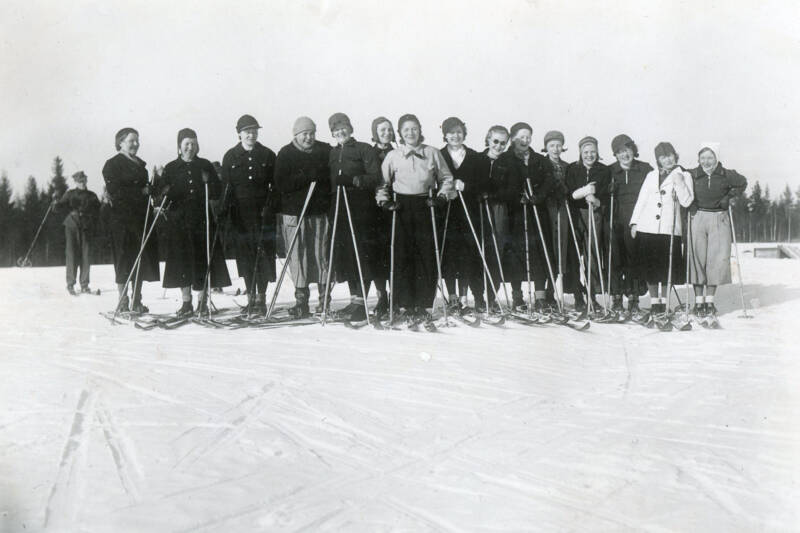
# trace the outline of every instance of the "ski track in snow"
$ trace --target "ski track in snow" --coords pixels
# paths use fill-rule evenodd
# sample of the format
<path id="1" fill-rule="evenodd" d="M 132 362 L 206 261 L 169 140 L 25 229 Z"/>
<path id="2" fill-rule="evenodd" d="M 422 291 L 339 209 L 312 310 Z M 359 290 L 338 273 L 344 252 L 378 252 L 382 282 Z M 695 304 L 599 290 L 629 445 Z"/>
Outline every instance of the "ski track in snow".
<path id="1" fill-rule="evenodd" d="M 219 331 L 192 325 L 172 331 L 140 331 L 128 326 L 112 326 L 97 313 L 114 305 L 113 289 L 100 297 L 69 297 L 61 293 L 63 268 L 0 270 L 0 294 L 7 304 L 0 317 L 9 329 L 0 340 L 0 371 L 6 376 L 0 425 L 0 530 L 30 529 L 32 524 L 63 531 L 398 531 L 689 531 L 800 531 L 800 424 L 798 420 L 800 364 L 793 349 L 800 337 L 795 316 L 800 315 L 800 263 L 746 258 L 747 297 L 762 300 L 753 320 L 739 321 L 737 286 L 722 287 L 718 299 L 724 330 L 663 333 L 632 325 L 595 325 L 585 334 L 558 327 L 531 328 L 510 322 L 505 328 L 446 327 L 439 334 L 347 329 L 335 324 L 292 329 Z M 169 312 L 178 306 L 176 290 L 163 301 L 157 284 L 147 284 L 144 299 L 155 312 Z M 93 267 L 93 287 L 113 288 L 111 266 Z M 347 303 L 346 286 L 336 286 L 334 306 Z M 233 305 L 231 295 L 212 295 L 219 308 Z M 292 288 L 286 287 L 278 301 L 291 301 Z"/>

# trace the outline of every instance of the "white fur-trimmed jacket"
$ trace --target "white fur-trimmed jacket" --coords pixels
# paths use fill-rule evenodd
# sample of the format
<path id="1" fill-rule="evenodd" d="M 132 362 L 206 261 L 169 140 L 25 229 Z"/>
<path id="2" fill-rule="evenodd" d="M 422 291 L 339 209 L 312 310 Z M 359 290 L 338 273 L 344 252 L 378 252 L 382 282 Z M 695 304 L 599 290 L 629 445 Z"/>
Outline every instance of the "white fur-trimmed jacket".
<path id="1" fill-rule="evenodd" d="M 672 229 L 674 208 L 673 195 L 674 191 L 681 206 L 689 208 L 694 198 L 692 174 L 676 166 L 670 174 L 659 185 L 659 170 L 654 170 L 648 173 L 641 188 L 630 220 L 629 225 L 636 225 L 637 232 L 669 235 Z M 674 235 L 680 236 L 682 232 L 680 212 L 675 218 L 675 226 Z M 682 176 L 682 180 L 676 176 Z"/>

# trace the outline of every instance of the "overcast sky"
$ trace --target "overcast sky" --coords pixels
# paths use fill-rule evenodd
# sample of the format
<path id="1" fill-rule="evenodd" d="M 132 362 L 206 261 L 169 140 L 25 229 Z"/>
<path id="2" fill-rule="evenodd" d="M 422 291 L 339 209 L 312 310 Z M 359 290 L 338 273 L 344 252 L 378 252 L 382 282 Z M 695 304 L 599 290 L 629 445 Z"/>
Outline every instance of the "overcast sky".
<path id="1" fill-rule="evenodd" d="M 85 169 L 91 189 L 102 191 L 101 167 L 114 153 L 114 133 L 123 126 L 137 127 L 141 136 L 140 156 L 152 167 L 175 159 L 177 130 L 190 126 L 199 133 L 200 155 L 216 161 L 237 142 L 234 123 L 243 112 L 255 115 L 262 125 L 260 142 L 276 151 L 290 141 L 293 119 L 304 114 L 316 120 L 320 140 L 331 141 L 326 119 L 336 110 L 349 114 L 359 140 L 369 141 L 371 119 L 383 114 L 394 121 L 406 111 L 418 114 L 428 143 L 442 146 L 440 123 L 451 114 L 468 123 L 467 145 L 480 150 L 488 126 L 525 121 L 532 125 L 537 149 L 547 129 L 558 129 L 566 133 L 568 162 L 577 158 L 576 142 L 586 134 L 597 136 L 605 163 L 614 161 L 609 144 L 614 134 L 627 133 L 637 141 L 643 159 L 653 162 L 653 148 L 660 140 L 672 141 L 686 166 L 696 166 L 697 144 L 706 140 L 722 142 L 722 163 L 777 190 L 800 185 L 797 171 L 800 68 L 800 9 L 797 1 L 618 1 L 613 3 L 519 0 L 374 2 L 293 0 L 284 2 L 136 1 L 3 1 L 0 5 L 0 164 L 19 193 L 28 174 L 48 181 L 53 156 L 62 156 L 68 174 Z"/>

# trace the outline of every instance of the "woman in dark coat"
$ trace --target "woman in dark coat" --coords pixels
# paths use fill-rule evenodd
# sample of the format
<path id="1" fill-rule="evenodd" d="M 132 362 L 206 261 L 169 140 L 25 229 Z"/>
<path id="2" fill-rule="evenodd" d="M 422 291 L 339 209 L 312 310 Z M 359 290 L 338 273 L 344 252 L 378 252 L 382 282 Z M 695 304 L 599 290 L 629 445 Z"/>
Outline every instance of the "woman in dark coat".
<path id="1" fill-rule="evenodd" d="M 141 286 L 143 281 L 156 281 L 160 280 L 157 244 L 156 238 L 149 239 L 142 251 L 138 275 L 134 274 L 131 278 L 131 299 L 125 292 L 125 284 L 131 274 L 136 258 L 140 251 L 145 229 L 145 220 L 151 223 L 153 219 L 150 203 L 152 189 L 149 182 L 145 162 L 136 156 L 139 146 L 139 134 L 134 128 L 123 128 L 115 135 L 115 146 L 119 153 L 104 163 L 102 172 L 106 186 L 106 191 L 111 203 L 110 217 L 115 276 L 120 298 L 118 310 L 142 313 L 150 311 L 141 303 Z"/>
<path id="2" fill-rule="evenodd" d="M 530 148 L 532 129 L 527 123 L 518 123 L 511 127 L 511 148 L 498 158 L 498 164 L 504 168 L 503 190 L 495 192 L 506 202 L 509 215 L 509 232 L 512 245 L 504 264 L 506 279 L 511 281 L 512 295 L 512 306 L 517 309 L 525 309 L 521 282 L 527 281 L 528 262 L 526 256 L 524 205 L 527 204 L 528 222 L 528 245 L 531 279 L 535 287 L 536 310 L 545 311 L 545 288 L 550 279 L 545 253 L 546 246 L 548 257 L 553 257 L 550 235 L 550 221 L 546 206 L 546 199 L 551 193 L 554 185 L 551 166 L 544 156 L 540 155 Z M 543 248 L 539 229 L 534 213 L 534 206 L 536 206 L 545 245 Z M 532 187 L 532 196 L 528 188 L 528 182 Z"/>
<path id="3" fill-rule="evenodd" d="M 240 276 L 244 278 L 248 296 L 248 311 L 255 314 L 266 314 L 265 296 L 268 282 L 276 280 L 276 222 L 278 193 L 273 189 L 276 154 L 257 141 L 260 126 L 254 117 L 244 114 L 237 122 L 237 133 L 241 142 L 226 152 L 222 162 L 222 180 L 224 184 L 222 215 L 229 214 L 233 228 L 237 267 Z"/>
<path id="4" fill-rule="evenodd" d="M 196 133 L 187 127 L 178 132 L 179 157 L 165 166 L 160 186 L 160 193 L 166 196 L 170 204 L 169 213 L 168 251 L 166 261 L 163 287 L 168 288 L 181 287 L 183 304 L 177 312 L 178 316 L 189 315 L 193 311 L 191 290 L 199 291 L 197 312 L 207 312 L 207 300 L 205 292 L 207 286 L 206 273 L 208 268 L 207 253 L 211 251 L 210 283 L 212 287 L 222 287 L 231 285 L 222 248 L 218 238 L 214 241 L 216 227 L 213 217 L 209 216 L 208 235 L 206 224 L 207 207 L 210 214 L 211 206 L 206 205 L 206 184 L 208 189 L 208 202 L 219 200 L 221 192 L 220 181 L 211 162 L 196 156 L 199 150 Z"/>
<path id="5" fill-rule="evenodd" d="M 443 251 L 442 268 L 452 306 L 453 312 L 463 312 L 467 306 L 467 287 L 472 291 L 477 309 L 485 309 L 482 278 L 483 264 L 463 206 L 457 197 L 450 202 L 446 237 L 442 235 Z M 478 229 L 474 225 L 480 221 L 479 200 L 487 189 L 488 177 L 486 161 L 475 151 L 465 146 L 464 142 L 467 132 L 466 125 L 458 117 L 450 117 L 444 121 L 441 127 L 446 145 L 439 150 L 454 178 L 454 188 L 461 193 L 469 211 L 469 217 L 477 234 Z M 458 298 L 455 298 L 456 280 L 458 280 Z M 444 233 L 444 224 L 439 229 Z"/>
<path id="6" fill-rule="evenodd" d="M 376 241 L 377 257 L 374 265 L 375 269 L 373 282 L 378 294 L 378 301 L 374 310 L 376 316 L 383 317 L 387 315 L 389 304 L 387 286 L 390 275 L 390 257 L 392 214 L 387 210 L 379 209 L 377 215 L 377 224 L 378 230 L 375 235 Z M 393 125 L 388 118 L 382 116 L 372 120 L 372 135 L 373 147 L 378 161 L 379 169 L 388 153 L 395 149 L 392 144 L 395 140 Z"/>
<path id="7" fill-rule="evenodd" d="M 505 126 L 495 125 L 488 130 L 485 140 L 486 149 L 481 154 L 484 158 L 484 168 L 487 176 L 486 191 L 483 197 L 482 206 L 484 218 L 484 245 L 485 255 L 496 292 L 501 290 L 500 284 L 504 278 L 500 272 L 503 257 L 507 256 L 511 243 L 508 237 L 508 207 L 501 194 L 507 189 L 505 185 L 506 171 L 500 158 L 505 151 L 509 138 L 509 131 Z M 492 312 L 500 311 L 496 302 L 495 291 L 489 289 L 486 297 L 488 301 L 488 310 Z M 499 252 L 495 251 L 495 239 Z M 498 264 L 498 254 L 501 260 Z"/>
<path id="8" fill-rule="evenodd" d="M 331 134 L 337 144 L 330 152 L 329 161 L 331 181 L 331 209 L 329 217 L 333 247 L 333 270 L 336 282 L 348 282 L 351 301 L 341 312 L 353 321 L 366 320 L 366 314 L 358 269 L 359 261 L 365 287 L 364 292 L 368 294 L 371 281 L 375 276 L 379 259 L 377 241 L 379 208 L 374 201 L 375 190 L 380 183 L 380 168 L 374 149 L 369 145 L 355 140 L 350 119 L 343 113 L 334 113 L 329 120 Z M 345 203 L 346 193 L 352 225 L 358 247 L 358 261 L 356 256 Z M 336 199 L 338 187 L 342 187 L 338 213 L 336 218 Z M 335 217 L 337 227 L 332 227 Z"/>
<path id="9" fill-rule="evenodd" d="M 596 138 L 587 136 L 579 142 L 580 159 L 568 166 L 565 177 L 568 201 L 575 234 L 582 257 L 584 269 L 589 267 L 589 253 L 592 253 L 592 299 L 596 309 L 600 307 L 593 296 L 601 292 L 598 261 L 593 245 L 593 250 L 589 251 L 589 220 L 593 209 L 601 261 L 607 241 L 604 237 L 604 228 L 603 221 L 605 217 L 603 208 L 608 204 L 609 196 L 610 170 L 607 166 L 599 162 L 598 145 Z M 569 287 L 565 287 L 565 292 L 571 290 L 574 294 L 576 310 L 585 311 L 585 302 L 581 288 L 576 283 Z M 581 273 L 581 263 L 573 244 L 568 249 L 567 259 L 570 270 Z M 586 271 L 574 277 L 576 280 L 586 276 Z"/>

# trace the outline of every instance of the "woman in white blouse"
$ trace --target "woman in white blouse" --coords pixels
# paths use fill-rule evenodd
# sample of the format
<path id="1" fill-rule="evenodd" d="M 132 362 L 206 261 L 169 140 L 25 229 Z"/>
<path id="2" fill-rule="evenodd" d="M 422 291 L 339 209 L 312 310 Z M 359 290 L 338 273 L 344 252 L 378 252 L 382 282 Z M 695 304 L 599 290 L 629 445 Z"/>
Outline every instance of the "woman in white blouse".
<path id="1" fill-rule="evenodd" d="M 678 204 L 687 209 L 692 202 L 694 197 L 691 174 L 678 165 L 678 154 L 670 143 L 662 142 L 655 147 L 655 154 L 658 168 L 648 173 L 642 186 L 629 223 L 631 234 L 635 240 L 638 276 L 646 281 L 651 299 L 651 314 L 657 314 L 666 312 L 668 274 L 670 259 L 670 243 L 672 238 L 672 270 L 671 281 L 676 284 L 683 284 L 685 273 L 681 256 L 681 243 L 682 227 Z"/>

